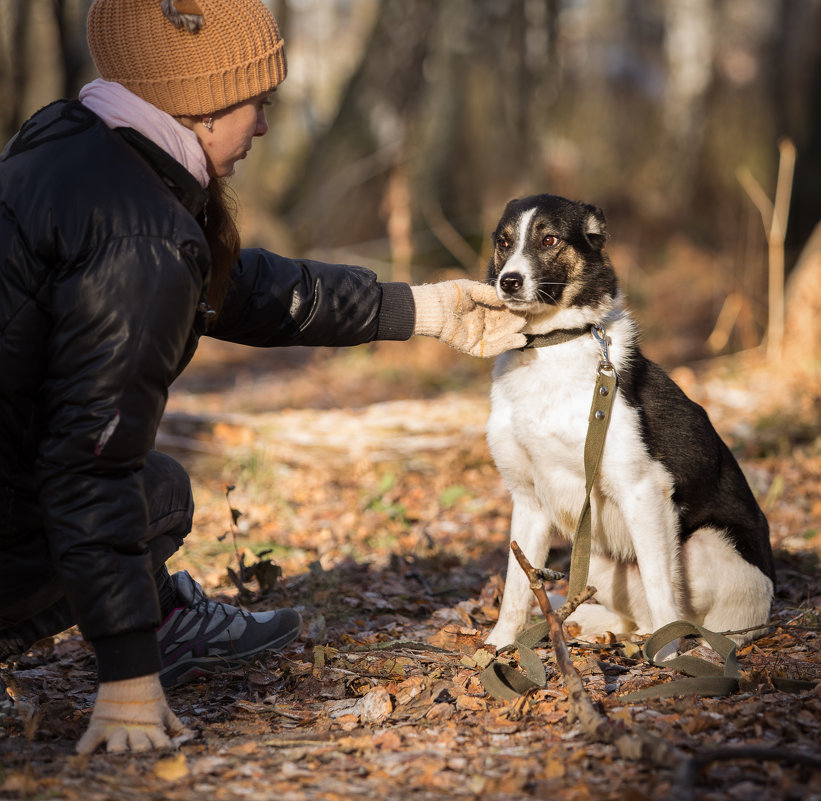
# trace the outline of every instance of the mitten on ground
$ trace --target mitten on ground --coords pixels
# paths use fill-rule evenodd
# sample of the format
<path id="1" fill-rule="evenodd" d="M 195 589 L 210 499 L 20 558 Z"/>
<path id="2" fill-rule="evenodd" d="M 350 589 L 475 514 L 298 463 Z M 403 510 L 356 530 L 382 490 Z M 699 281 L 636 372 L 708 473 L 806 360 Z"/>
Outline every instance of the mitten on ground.
<path id="1" fill-rule="evenodd" d="M 100 745 L 105 744 L 107 752 L 140 751 L 173 747 L 169 734 L 178 735 L 186 730 L 168 705 L 157 673 L 137 678 L 101 683 L 88 729 L 78 743 L 76 749 L 79 754 L 90 754 Z"/>
<path id="2" fill-rule="evenodd" d="M 432 336 L 461 352 L 478 357 L 492 357 L 508 350 L 525 347 L 526 339 L 522 331 L 526 321 L 524 315 L 509 310 L 499 298 L 491 285 L 465 279 L 454 280 L 411 287 L 416 307 L 416 320 L 414 334 Z"/>

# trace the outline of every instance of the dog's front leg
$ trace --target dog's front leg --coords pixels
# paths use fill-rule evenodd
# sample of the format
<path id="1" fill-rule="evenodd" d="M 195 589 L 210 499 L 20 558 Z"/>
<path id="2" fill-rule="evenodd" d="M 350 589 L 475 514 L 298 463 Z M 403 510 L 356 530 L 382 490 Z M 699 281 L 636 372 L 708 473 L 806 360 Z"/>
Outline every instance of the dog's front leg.
<path id="1" fill-rule="evenodd" d="M 625 499 L 623 507 L 629 528 L 649 612 L 652 631 L 681 618 L 681 605 L 679 601 L 679 589 L 681 578 L 680 551 L 678 537 L 678 520 L 671 496 L 652 476 L 644 476 L 633 483 L 632 488 Z M 664 659 L 676 653 L 678 644 L 673 642 L 660 651 L 656 659 Z"/>
<path id="2" fill-rule="evenodd" d="M 508 562 L 504 591 L 497 623 L 484 641 L 498 649 L 514 642 L 516 635 L 526 626 L 534 598 L 529 585 L 529 580 L 511 551 Z M 543 567 L 550 548 L 551 526 L 549 517 L 531 492 L 514 493 L 511 526 L 511 539 L 516 541 L 531 564 L 537 567 Z"/>

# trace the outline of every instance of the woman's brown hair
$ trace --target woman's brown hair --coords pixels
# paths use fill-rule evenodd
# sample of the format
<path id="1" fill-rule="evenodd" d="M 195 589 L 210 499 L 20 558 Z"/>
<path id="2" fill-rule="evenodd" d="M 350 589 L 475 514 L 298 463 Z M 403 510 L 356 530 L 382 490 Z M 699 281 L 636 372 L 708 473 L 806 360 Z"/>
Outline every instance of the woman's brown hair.
<path id="1" fill-rule="evenodd" d="M 211 254 L 211 276 L 207 294 L 207 301 L 210 308 L 219 315 L 230 285 L 231 275 L 240 255 L 240 237 L 236 221 L 237 209 L 236 197 L 225 179 L 211 178 L 208 187 L 209 198 L 203 228 Z"/>

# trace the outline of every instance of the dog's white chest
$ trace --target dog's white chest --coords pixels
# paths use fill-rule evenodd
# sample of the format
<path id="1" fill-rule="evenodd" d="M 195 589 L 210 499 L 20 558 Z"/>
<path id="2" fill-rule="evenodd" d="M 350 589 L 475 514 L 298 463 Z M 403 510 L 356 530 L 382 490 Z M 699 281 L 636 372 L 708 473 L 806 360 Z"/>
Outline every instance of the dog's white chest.
<path id="1" fill-rule="evenodd" d="M 585 494 L 584 452 L 591 406 L 596 388 L 597 348 L 583 341 L 539 350 L 507 354 L 497 363 L 491 395 L 491 411 L 487 430 L 489 446 L 498 468 L 515 499 L 532 498 L 552 525 L 567 538 L 572 537 Z M 617 395 L 613 404 L 604 455 L 593 490 L 594 520 L 594 543 L 596 547 L 622 554 L 631 554 L 632 546 L 617 498 L 629 492 L 632 483 L 658 467 L 650 460 L 642 443 L 636 414 Z"/>
<path id="2" fill-rule="evenodd" d="M 586 436 L 589 411 L 596 380 L 595 367 L 575 348 L 567 348 L 565 353 L 557 353 L 541 350 L 506 355 L 497 365 L 491 396 L 492 411 L 488 429 L 489 438 L 495 439 L 497 432 L 505 437 L 509 436 L 537 462 L 542 462 L 547 454 L 555 458 L 565 452 L 575 463 Z"/>

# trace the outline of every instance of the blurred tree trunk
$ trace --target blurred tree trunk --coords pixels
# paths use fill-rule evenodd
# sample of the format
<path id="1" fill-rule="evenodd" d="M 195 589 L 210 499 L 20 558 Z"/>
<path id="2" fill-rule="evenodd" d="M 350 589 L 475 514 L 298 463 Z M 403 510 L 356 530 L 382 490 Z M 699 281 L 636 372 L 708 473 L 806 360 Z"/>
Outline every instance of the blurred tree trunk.
<path id="1" fill-rule="evenodd" d="M 82 84 L 90 62 L 85 39 L 85 20 L 91 0 L 0 0 L 0 138 L 4 144 L 34 110 L 60 96 L 70 98 L 76 96 Z M 43 53 L 56 53 L 56 75 L 45 73 Z M 57 92 L 57 96 L 44 96 L 44 91 Z"/>
<path id="2" fill-rule="evenodd" d="M 521 187 L 521 176 L 533 148 L 535 71 L 545 72 L 557 15 L 555 0 L 452 0 L 444 3 L 386 0 L 381 5 L 370 41 L 342 99 L 337 119 L 311 147 L 295 187 L 285 194 L 281 209 L 302 245 L 328 247 L 385 238 L 386 259 L 401 253 L 402 262 L 408 262 L 407 221 L 413 232 L 412 256 L 416 264 L 457 264 L 474 274 L 486 231 L 479 224 L 489 201 L 496 218 L 501 210 L 498 200 Z M 541 41 L 533 40 L 533 32 L 546 32 Z"/>
<path id="3" fill-rule="evenodd" d="M 23 107 L 27 68 L 26 58 L 25 35 L 28 25 L 30 6 L 29 0 L 9 0 L 3 12 L 2 20 L 4 29 L 1 41 L 4 52 L 0 53 L 0 134 L 3 144 L 16 132 L 23 120 Z"/>
<path id="4" fill-rule="evenodd" d="M 325 247 L 364 241 L 385 234 L 379 224 L 381 203 L 391 170 L 403 157 L 409 123 L 415 115 L 421 89 L 424 83 L 423 64 L 428 52 L 430 30 L 436 13 L 436 5 L 428 2 L 406 3 L 401 0 L 386 0 L 382 5 L 371 36 L 364 50 L 362 60 L 342 95 L 337 116 L 329 128 L 312 142 L 305 156 L 302 169 L 296 171 L 297 182 L 284 196 L 281 209 L 297 240 L 305 244 L 317 243 Z"/>
<path id="5" fill-rule="evenodd" d="M 440 5 L 433 49 L 426 69 L 429 76 L 422 111 L 415 132 L 412 183 L 421 216 L 418 226 L 435 228 L 446 220 L 459 235 L 479 250 L 489 231 L 483 230 L 491 218 L 494 223 L 502 210 L 498 201 L 525 189 L 522 174 L 533 144 L 533 83 L 527 60 L 525 0 L 461 0 Z M 450 246 L 451 252 L 466 269 L 474 268 Z"/>
<path id="6" fill-rule="evenodd" d="M 671 216 L 682 213 L 691 202 L 694 186 L 692 179 L 703 150 L 708 93 L 713 81 L 715 10 L 713 0 L 677 0 L 665 4 L 665 31 L 664 48 L 667 64 L 667 84 L 664 96 L 663 123 L 667 142 L 663 147 L 667 155 L 662 183 L 667 191 L 660 194 L 668 207 L 662 211 Z"/>
<path id="7" fill-rule="evenodd" d="M 821 49 L 816 46 L 812 50 L 811 57 L 799 64 L 798 73 L 807 76 L 805 94 L 798 108 L 799 113 L 789 116 L 785 130 L 793 132 L 798 152 L 798 158 L 791 209 L 791 219 L 788 234 L 789 256 L 799 254 L 821 219 L 821 197 L 818 190 L 821 185 Z M 808 26 L 810 40 L 821 43 L 821 11 L 818 7 Z M 803 127 L 805 135 L 799 134 Z M 781 95 L 786 95 L 782 88 Z"/>
<path id="8" fill-rule="evenodd" d="M 812 377 L 815 391 L 821 393 L 821 326 L 821 223 L 818 223 L 802 252 L 787 282 L 786 289 L 784 346 L 783 365 L 792 372 L 804 373 Z"/>
<path id="9" fill-rule="evenodd" d="M 82 85 L 84 74 L 89 62 L 85 32 L 85 19 L 92 0 L 52 0 L 51 4 L 57 33 L 62 74 L 62 96 L 66 98 L 76 97 Z"/>

